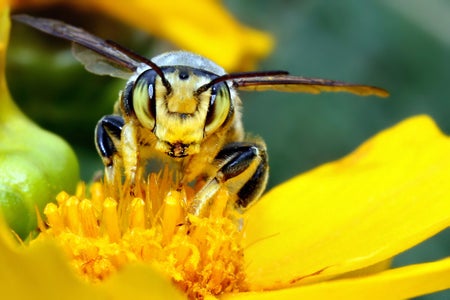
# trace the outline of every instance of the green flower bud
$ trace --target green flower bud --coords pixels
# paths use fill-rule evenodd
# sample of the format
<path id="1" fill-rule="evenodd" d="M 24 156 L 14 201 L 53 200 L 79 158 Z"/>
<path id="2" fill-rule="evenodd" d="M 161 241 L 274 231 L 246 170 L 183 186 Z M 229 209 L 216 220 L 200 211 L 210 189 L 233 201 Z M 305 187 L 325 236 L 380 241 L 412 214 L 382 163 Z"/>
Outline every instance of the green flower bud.
<path id="1" fill-rule="evenodd" d="M 22 238 L 26 238 L 37 226 L 37 209 L 41 210 L 45 204 L 54 200 L 57 193 L 63 190 L 73 191 L 79 178 L 79 171 L 77 159 L 73 151 L 67 143 L 59 137 L 38 127 L 19 110 L 14 103 L 6 86 L 5 73 L 5 55 L 8 39 L 10 23 L 8 10 L 2 10 L 0 17 L 0 210 L 9 225 Z"/>

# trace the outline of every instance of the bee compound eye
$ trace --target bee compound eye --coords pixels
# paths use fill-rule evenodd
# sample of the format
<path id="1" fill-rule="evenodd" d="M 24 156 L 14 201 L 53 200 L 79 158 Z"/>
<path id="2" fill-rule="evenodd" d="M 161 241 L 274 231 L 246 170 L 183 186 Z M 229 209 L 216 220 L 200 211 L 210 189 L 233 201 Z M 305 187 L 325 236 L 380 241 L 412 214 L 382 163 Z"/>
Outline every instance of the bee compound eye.
<path id="1" fill-rule="evenodd" d="M 212 86 L 210 89 L 208 110 L 205 121 L 205 133 L 208 134 L 215 131 L 224 123 L 232 108 L 231 102 L 231 98 L 230 93 L 228 87 L 225 83 L 221 82 Z"/>
<path id="2" fill-rule="evenodd" d="M 139 75 L 135 82 L 133 90 L 133 105 L 135 114 L 141 125 L 147 128 L 152 130 L 154 128 L 156 121 L 156 108 L 155 97 L 156 93 L 155 88 L 155 84 L 157 73 L 153 70 L 148 70 Z"/>

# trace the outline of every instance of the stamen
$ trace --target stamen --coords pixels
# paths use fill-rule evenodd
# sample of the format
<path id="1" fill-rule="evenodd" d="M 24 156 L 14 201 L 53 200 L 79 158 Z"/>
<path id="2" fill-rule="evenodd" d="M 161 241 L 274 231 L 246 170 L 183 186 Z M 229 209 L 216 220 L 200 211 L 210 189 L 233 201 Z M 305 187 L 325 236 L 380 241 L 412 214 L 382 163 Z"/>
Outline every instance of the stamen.
<path id="1" fill-rule="evenodd" d="M 130 216 L 130 229 L 145 229 L 145 214 L 144 210 L 145 204 L 143 200 L 139 198 L 134 198 L 131 203 Z"/>
<path id="2" fill-rule="evenodd" d="M 59 234 L 64 227 L 64 223 L 59 212 L 58 207 L 57 205 L 53 203 L 48 203 L 50 204 L 47 204 L 44 210 L 44 215 L 46 216 L 47 222 L 49 227 L 52 228 L 55 233 L 55 234 Z"/>
<path id="3" fill-rule="evenodd" d="M 42 227 L 43 231 L 38 239 L 52 238 L 61 244 L 72 260 L 72 264 L 77 272 L 88 280 L 95 282 L 106 278 L 131 262 L 139 262 L 147 264 L 172 278 L 173 282 L 191 298 L 197 298 L 229 292 L 246 290 L 243 262 L 243 250 L 241 246 L 242 233 L 230 201 L 230 195 L 224 190 L 219 190 L 212 202 L 208 217 L 198 217 L 187 214 L 187 207 L 203 184 L 199 183 L 196 187 L 180 186 L 167 169 L 161 173 L 149 175 L 146 181 L 140 180 L 133 186 L 134 196 L 130 196 L 130 186 L 126 183 L 116 187 L 118 196 L 111 198 L 111 189 L 106 188 L 102 183 L 92 183 L 86 196 L 86 185 L 80 184 L 74 197 L 62 192 L 57 197 L 57 204 L 48 204 L 44 211 L 48 228 Z"/>
<path id="4" fill-rule="evenodd" d="M 181 204 L 183 197 L 181 192 L 175 191 L 170 191 L 164 199 L 164 205 L 162 221 L 162 226 L 163 244 L 166 245 L 171 240 L 176 229 L 176 226 L 182 222 L 181 218 L 182 214 L 182 209 Z"/>
<path id="5" fill-rule="evenodd" d="M 228 204 L 230 198 L 227 190 L 223 189 L 220 189 L 217 193 L 216 197 L 216 201 L 211 205 L 210 214 L 210 218 L 214 219 L 215 218 L 224 217 L 225 210 Z"/>
<path id="6" fill-rule="evenodd" d="M 99 227 L 97 223 L 97 219 L 93 207 L 92 202 L 86 199 L 85 199 L 81 201 L 80 206 L 80 217 L 81 217 L 80 221 L 82 228 L 83 236 L 95 238 L 99 236 Z"/>
<path id="7" fill-rule="evenodd" d="M 104 200 L 103 206 L 103 216 L 102 223 L 105 227 L 108 236 L 111 242 L 118 242 L 121 236 L 119 227 L 117 211 L 117 202 L 109 197 Z"/>
<path id="8" fill-rule="evenodd" d="M 66 201 L 65 202 L 63 206 L 63 210 L 64 222 L 68 228 L 70 230 L 75 233 L 80 233 L 80 218 L 78 212 L 78 207 L 79 201 L 77 197 L 73 196 Z"/>

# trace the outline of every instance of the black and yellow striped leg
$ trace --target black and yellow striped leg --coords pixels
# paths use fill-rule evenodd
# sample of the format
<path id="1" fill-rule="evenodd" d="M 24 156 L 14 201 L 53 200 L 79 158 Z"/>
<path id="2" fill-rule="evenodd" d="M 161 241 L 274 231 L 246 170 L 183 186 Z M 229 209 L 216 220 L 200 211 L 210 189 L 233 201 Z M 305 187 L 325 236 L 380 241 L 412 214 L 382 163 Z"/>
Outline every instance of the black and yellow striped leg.
<path id="1" fill-rule="evenodd" d="M 205 215 L 215 194 L 223 187 L 227 189 L 231 195 L 236 195 L 235 199 L 232 199 L 234 206 L 239 210 L 243 210 L 260 197 L 266 186 L 268 175 L 268 160 L 265 146 L 263 143 L 241 142 L 229 143 L 219 152 L 215 158 L 214 163 L 218 168 L 217 174 L 213 177 L 207 179 L 206 183 L 199 192 L 195 195 L 194 199 L 189 208 L 189 213 L 199 216 Z"/>

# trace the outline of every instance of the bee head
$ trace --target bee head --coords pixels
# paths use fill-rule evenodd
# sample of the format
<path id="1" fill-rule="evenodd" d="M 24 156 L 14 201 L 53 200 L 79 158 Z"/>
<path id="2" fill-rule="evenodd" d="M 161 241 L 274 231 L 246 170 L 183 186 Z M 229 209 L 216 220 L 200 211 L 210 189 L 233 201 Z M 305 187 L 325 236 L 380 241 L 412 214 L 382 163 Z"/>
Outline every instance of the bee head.
<path id="1" fill-rule="evenodd" d="M 227 121 L 234 112 L 234 106 L 229 87 L 225 81 L 208 85 L 219 76 L 204 70 L 186 66 L 167 66 L 160 68 L 161 73 L 153 69 L 148 69 L 143 72 L 133 81 L 128 84 L 123 94 L 123 105 L 127 114 L 134 114 L 142 126 L 152 131 L 156 138 L 155 149 L 173 157 L 182 157 L 198 153 L 202 142 L 209 136 L 228 123 Z"/>

